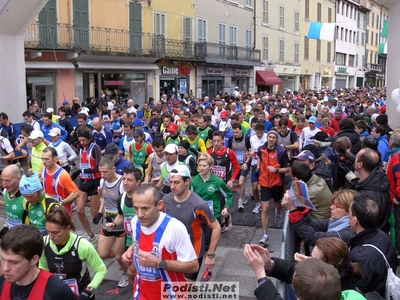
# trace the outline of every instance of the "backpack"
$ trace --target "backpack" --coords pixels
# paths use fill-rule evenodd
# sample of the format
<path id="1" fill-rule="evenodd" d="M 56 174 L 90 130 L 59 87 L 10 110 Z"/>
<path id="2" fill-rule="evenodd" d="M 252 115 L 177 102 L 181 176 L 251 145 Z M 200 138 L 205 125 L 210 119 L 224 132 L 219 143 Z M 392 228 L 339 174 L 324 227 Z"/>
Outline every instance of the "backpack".
<path id="1" fill-rule="evenodd" d="M 384 253 L 378 248 L 374 245 L 370 244 L 364 244 L 361 246 L 366 246 L 371 247 L 375 249 L 381 254 L 385 261 L 388 269 L 388 272 L 386 280 L 386 292 L 385 299 L 388 300 L 392 300 L 390 299 L 396 300 L 400 299 L 400 278 L 396 276 L 389 264 Z"/>

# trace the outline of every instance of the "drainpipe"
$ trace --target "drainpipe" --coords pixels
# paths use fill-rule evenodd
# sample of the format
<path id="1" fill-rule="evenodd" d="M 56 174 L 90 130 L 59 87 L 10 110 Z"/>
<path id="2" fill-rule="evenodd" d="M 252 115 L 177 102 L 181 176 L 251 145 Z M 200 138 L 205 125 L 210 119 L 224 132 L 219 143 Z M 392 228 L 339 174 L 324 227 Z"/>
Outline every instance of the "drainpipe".
<path id="1" fill-rule="evenodd" d="M 253 25 L 254 29 L 253 32 L 254 32 L 253 37 L 253 51 L 256 50 L 256 29 L 257 25 L 256 8 L 256 1 L 258 0 L 254 0 L 253 7 Z"/>

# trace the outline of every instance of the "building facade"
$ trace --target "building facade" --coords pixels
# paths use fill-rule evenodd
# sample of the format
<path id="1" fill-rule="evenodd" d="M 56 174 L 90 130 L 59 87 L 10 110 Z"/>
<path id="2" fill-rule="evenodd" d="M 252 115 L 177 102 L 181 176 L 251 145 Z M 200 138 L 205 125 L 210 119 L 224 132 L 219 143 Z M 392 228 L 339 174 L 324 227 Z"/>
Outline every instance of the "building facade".
<path id="1" fill-rule="evenodd" d="M 252 93 L 255 89 L 254 82 L 253 67 L 260 65 L 260 51 L 255 48 L 254 13 L 255 0 L 233 0 L 229 1 L 211 0 L 195 0 L 196 15 L 195 26 L 195 33 L 196 51 L 200 59 L 197 63 L 196 70 L 196 95 L 202 97 L 206 96 L 213 97 L 217 94 L 222 94 L 226 93 L 233 94 L 234 88 L 237 87 L 241 90 Z"/>
<path id="2" fill-rule="evenodd" d="M 359 0 L 340 0 L 336 2 L 336 25 L 335 58 L 335 70 L 334 83 L 333 85 L 335 89 L 352 88 L 356 86 L 356 61 L 357 47 L 356 38 L 358 29 L 357 26 L 357 20 L 358 12 L 360 7 Z"/>
<path id="3" fill-rule="evenodd" d="M 356 44 L 356 52 L 355 65 L 356 71 L 355 69 L 356 75 L 356 87 L 361 87 L 365 86 L 366 81 L 365 77 L 366 69 L 366 50 L 367 16 L 370 12 L 366 5 L 361 0 L 359 10 L 357 13 L 357 21 Z"/>
<path id="4" fill-rule="evenodd" d="M 301 3 L 301 21 L 300 25 L 301 35 L 300 56 L 301 58 L 301 68 L 300 85 L 302 89 L 313 89 L 317 90 L 322 89 L 333 89 L 334 63 L 335 43 L 332 41 L 326 41 L 310 39 L 307 37 L 311 21 L 326 23 L 332 23 L 336 22 L 335 5 L 335 1 L 331 0 L 303 0 Z"/>
<path id="5" fill-rule="evenodd" d="M 259 91 L 264 90 L 271 92 L 278 89 L 284 92 L 288 90 L 298 90 L 300 82 L 300 19 L 301 1 L 274 1 L 262 0 L 257 2 L 256 7 L 257 14 L 255 27 L 256 33 L 256 48 L 261 50 L 261 58 L 263 65 L 255 68 L 256 72 L 256 83 Z M 279 77 L 279 79 L 273 77 L 275 72 Z M 268 71 L 270 76 L 264 76 Z M 280 84 L 276 84 L 280 80 Z"/>
<path id="6" fill-rule="evenodd" d="M 386 43 L 386 38 L 381 37 L 383 27 L 383 23 L 388 17 L 388 9 L 377 1 L 369 0 L 362 1 L 366 8 L 370 11 L 367 15 L 366 26 L 366 85 L 373 87 L 382 87 L 386 85 L 386 80 L 385 76 L 386 70 L 386 53 L 379 54 L 379 49 L 380 43 Z"/>

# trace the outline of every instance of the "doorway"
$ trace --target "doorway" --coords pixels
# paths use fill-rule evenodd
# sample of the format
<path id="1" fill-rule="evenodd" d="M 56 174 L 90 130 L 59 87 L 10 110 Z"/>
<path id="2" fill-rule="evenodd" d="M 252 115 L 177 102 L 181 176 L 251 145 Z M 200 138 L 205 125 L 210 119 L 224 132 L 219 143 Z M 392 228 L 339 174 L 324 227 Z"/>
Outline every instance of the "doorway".
<path id="1" fill-rule="evenodd" d="M 32 84 L 32 98 L 37 101 L 38 104 L 42 112 L 45 112 L 47 108 L 52 107 L 56 112 L 57 110 L 56 106 L 55 108 L 54 97 L 54 84 L 52 83 L 45 83 L 35 84 L 36 83 Z"/>

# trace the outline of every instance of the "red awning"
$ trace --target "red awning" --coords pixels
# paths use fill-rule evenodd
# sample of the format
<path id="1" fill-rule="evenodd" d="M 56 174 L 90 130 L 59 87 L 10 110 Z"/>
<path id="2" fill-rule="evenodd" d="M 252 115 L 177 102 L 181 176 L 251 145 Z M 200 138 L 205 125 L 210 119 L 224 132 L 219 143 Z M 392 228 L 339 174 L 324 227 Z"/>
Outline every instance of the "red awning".
<path id="1" fill-rule="evenodd" d="M 256 71 L 256 84 L 259 85 L 277 85 L 282 83 L 282 81 L 277 75 L 274 71 L 270 70 L 266 71 Z"/>

